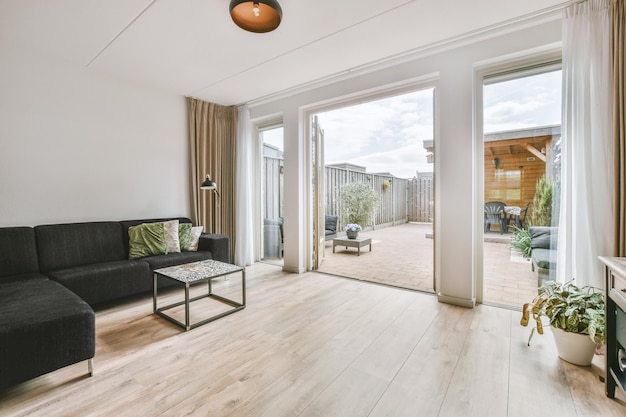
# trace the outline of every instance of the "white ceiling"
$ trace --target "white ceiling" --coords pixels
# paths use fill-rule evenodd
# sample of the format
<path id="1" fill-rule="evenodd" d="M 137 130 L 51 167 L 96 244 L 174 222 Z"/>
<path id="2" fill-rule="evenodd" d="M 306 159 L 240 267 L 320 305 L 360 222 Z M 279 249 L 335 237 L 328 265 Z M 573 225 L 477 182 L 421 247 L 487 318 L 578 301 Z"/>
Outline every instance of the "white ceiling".
<path id="1" fill-rule="evenodd" d="M 561 0 L 279 0 L 283 10 L 283 21 L 277 30 L 262 35 L 242 31 L 231 21 L 228 10 L 230 0 L 0 0 L 0 39 L 98 71 L 153 85 L 184 96 L 190 96 L 225 105 L 244 103 L 418 49 L 544 13 L 571 1 Z"/>

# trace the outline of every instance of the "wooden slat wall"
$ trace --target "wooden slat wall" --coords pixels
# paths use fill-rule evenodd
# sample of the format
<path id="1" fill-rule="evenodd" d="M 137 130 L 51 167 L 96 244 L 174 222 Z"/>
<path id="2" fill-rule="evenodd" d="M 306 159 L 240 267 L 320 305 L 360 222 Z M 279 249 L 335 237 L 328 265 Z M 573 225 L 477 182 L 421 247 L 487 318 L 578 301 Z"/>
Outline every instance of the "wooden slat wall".
<path id="1" fill-rule="evenodd" d="M 527 157 L 532 157 L 531 153 L 522 153 L 524 154 L 504 155 L 499 155 L 500 163 L 499 168 L 496 170 L 491 158 L 485 158 L 484 164 L 485 182 L 485 202 L 494 201 L 501 201 L 507 205 L 524 208 L 526 204 L 531 203 L 528 213 L 529 217 L 532 210 L 532 201 L 534 197 L 537 181 L 546 171 L 546 164 L 536 157 L 534 161 L 527 161 Z M 511 176 L 509 180 L 505 179 L 508 172 Z M 514 174 L 519 172 L 519 176 Z"/>

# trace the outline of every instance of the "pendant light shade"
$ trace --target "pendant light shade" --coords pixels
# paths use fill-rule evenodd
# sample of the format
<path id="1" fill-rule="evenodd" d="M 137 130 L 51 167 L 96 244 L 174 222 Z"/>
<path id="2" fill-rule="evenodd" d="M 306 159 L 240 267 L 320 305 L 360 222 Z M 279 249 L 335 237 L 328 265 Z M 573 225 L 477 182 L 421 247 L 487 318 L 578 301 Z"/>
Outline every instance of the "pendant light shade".
<path id="1" fill-rule="evenodd" d="M 241 28 L 248 31 L 258 33 L 264 33 L 272 31 L 278 27 L 282 18 L 282 8 L 276 0 L 262 0 L 258 1 L 242 0 L 231 0 L 230 5 L 230 13 L 234 22 Z"/>

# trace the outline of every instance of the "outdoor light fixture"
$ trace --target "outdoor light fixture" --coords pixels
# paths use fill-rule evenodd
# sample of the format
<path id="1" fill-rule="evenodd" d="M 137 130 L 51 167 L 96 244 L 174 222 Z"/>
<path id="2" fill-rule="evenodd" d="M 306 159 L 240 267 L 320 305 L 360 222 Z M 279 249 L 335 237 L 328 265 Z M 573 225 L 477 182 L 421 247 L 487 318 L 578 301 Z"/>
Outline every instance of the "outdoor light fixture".
<path id="1" fill-rule="evenodd" d="M 492 159 L 492 163 L 494 164 L 495 168 L 495 169 L 499 169 L 500 163 L 500 159 L 497 157 L 496 157 Z"/>
<path id="2" fill-rule="evenodd" d="M 230 5 L 230 11 L 231 17 L 236 25 L 245 30 L 256 33 L 264 33 L 272 31 L 278 27 L 282 18 L 282 8 L 276 0 L 263 0 L 259 1 L 241 0 L 231 0 Z"/>

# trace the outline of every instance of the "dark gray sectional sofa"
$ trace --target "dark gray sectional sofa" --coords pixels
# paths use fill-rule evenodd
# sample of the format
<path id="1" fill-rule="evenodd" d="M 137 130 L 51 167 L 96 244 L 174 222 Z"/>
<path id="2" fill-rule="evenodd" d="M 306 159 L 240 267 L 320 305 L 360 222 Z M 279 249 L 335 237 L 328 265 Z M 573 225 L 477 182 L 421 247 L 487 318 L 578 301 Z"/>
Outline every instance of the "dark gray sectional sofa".
<path id="1" fill-rule="evenodd" d="M 197 251 L 150 256 L 132 260 L 128 259 L 129 245 L 128 229 L 134 225 L 163 221 L 171 219 L 147 219 L 139 220 L 44 225 L 33 227 L 18 227 L 0 228 L 0 390 L 13 385 L 75 363 L 88 360 L 90 374 L 95 350 L 95 317 L 93 306 L 153 290 L 153 269 L 208 259 L 230 262 L 229 240 L 227 236 L 202 233 Z M 191 223 L 189 218 L 177 218 L 182 223 Z"/>

